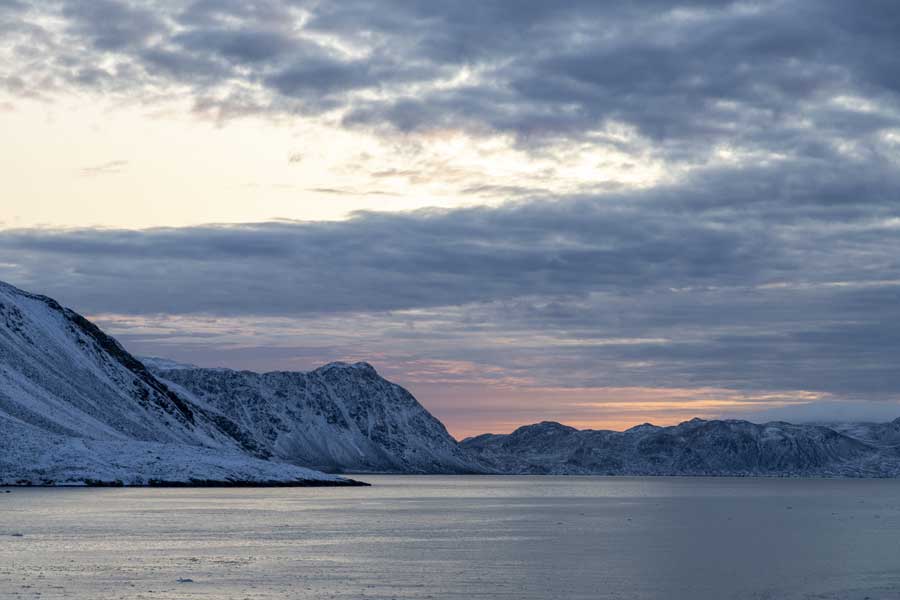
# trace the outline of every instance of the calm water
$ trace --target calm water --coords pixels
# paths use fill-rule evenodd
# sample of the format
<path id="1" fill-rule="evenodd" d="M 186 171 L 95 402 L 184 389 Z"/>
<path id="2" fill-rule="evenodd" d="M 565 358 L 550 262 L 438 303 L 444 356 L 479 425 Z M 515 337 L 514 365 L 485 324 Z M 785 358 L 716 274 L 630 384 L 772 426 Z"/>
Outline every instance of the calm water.
<path id="1" fill-rule="evenodd" d="M 0 496 L 0 598 L 201 598 L 234 600 L 274 598 L 595 599 L 669 599 L 900 598 L 900 481 L 780 480 L 747 479 L 371 476 L 372 488 L 202 489 L 18 489 Z"/>

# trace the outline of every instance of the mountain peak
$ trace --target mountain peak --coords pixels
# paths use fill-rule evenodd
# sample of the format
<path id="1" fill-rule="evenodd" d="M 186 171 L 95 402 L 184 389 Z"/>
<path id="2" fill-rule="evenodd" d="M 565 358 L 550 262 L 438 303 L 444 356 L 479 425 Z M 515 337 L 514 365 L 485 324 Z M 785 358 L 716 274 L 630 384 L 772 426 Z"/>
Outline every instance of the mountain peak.
<path id="1" fill-rule="evenodd" d="M 369 372 L 373 374 L 377 374 L 376 370 L 369 362 L 360 361 L 352 363 L 348 363 L 343 361 L 332 361 L 313 370 L 316 371 L 324 371 L 334 369 L 352 369 Z"/>
<path id="2" fill-rule="evenodd" d="M 522 426 L 513 431 L 510 435 L 514 436 L 537 435 L 541 435 L 557 433 L 567 433 L 579 431 L 576 428 L 553 421 L 543 421 L 533 424 Z"/>
<path id="3" fill-rule="evenodd" d="M 661 428 L 648 422 L 647 422 L 634 426 L 626 430 L 625 433 L 632 433 L 659 429 Z"/>

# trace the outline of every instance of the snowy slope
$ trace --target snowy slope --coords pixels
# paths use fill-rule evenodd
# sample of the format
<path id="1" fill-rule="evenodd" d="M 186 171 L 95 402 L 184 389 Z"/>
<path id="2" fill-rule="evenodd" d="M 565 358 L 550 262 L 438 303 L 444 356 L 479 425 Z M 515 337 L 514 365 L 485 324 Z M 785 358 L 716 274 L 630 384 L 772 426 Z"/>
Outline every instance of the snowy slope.
<path id="1" fill-rule="evenodd" d="M 798 476 L 900 477 L 900 451 L 890 443 L 872 443 L 875 439 L 895 441 L 900 419 L 888 424 L 861 426 L 845 425 L 837 428 L 861 437 L 853 437 L 829 427 L 814 425 L 796 425 L 780 422 L 756 424 L 745 421 L 694 419 L 672 427 L 658 427 L 648 424 L 635 427 L 624 432 L 579 430 L 552 422 L 545 422 L 520 428 L 508 435 L 487 434 L 463 440 L 462 446 L 481 459 L 487 467 L 506 473 L 627 475 Z"/>
<path id="2" fill-rule="evenodd" d="M 124 485 L 136 485 L 188 483 L 199 484 L 256 484 L 260 485 L 311 484 L 347 484 L 345 479 L 292 465 L 258 459 L 236 449 L 205 447 L 180 443 L 98 439 L 55 435 L 0 414 L 0 485 L 71 485 L 120 483 Z"/>
<path id="3" fill-rule="evenodd" d="M 142 359 L 171 387 L 210 413 L 216 412 L 237 423 L 242 429 L 251 433 L 253 441 L 262 449 L 285 461 L 334 472 L 458 473 L 480 471 L 439 422 L 403 388 L 384 379 L 367 363 L 332 363 L 310 372 L 283 372 L 259 373 L 221 369 L 186 368 L 154 359 Z"/>
<path id="4" fill-rule="evenodd" d="M 76 483 L 87 479 L 130 482 L 164 479 L 169 481 L 206 480 L 313 480 L 334 481 L 333 477 L 286 465 L 277 465 L 249 456 L 248 451 L 258 450 L 234 426 L 217 415 L 208 416 L 170 390 L 111 338 L 86 319 L 49 298 L 31 294 L 0 282 L 0 481 Z"/>
<path id="5" fill-rule="evenodd" d="M 827 424 L 827 426 L 839 432 L 877 447 L 890 451 L 900 452 L 900 418 L 888 423 L 847 423 Z"/>

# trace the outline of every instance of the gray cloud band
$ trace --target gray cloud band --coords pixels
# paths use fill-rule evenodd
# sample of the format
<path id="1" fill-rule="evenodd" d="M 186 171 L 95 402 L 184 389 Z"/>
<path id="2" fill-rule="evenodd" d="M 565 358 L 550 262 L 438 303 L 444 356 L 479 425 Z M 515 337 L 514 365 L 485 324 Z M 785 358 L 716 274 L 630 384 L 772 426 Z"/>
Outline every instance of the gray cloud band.
<path id="1" fill-rule="evenodd" d="M 866 146 L 876 142 L 879 133 L 898 126 L 896 73 L 900 70 L 900 8 L 893 2 L 868 2 L 861 6 L 838 1 L 736 3 L 718 2 L 568 3 L 490 2 L 441 6 L 431 2 L 161 2 L 134 3 L 114 0 L 4 3 L 0 10 L 0 25 L 12 48 L 0 84 L 14 94 L 42 96 L 73 87 L 104 92 L 156 96 L 168 84 L 192 95 L 198 107 L 227 116 L 255 112 L 320 114 L 334 110 L 345 125 L 412 132 L 445 127 L 513 134 L 525 146 L 560 137 L 580 138 L 614 123 L 630 127 L 669 159 L 704 162 L 710 148 L 722 144 L 742 150 L 804 156 L 834 153 L 833 141 L 846 137 Z"/>
<path id="2" fill-rule="evenodd" d="M 391 213 L 361 213 L 343 222 L 299 223 L 286 222 L 131 231 L 89 230 L 9 230 L 0 232 L 1 276 L 19 285 L 51 293 L 87 313 L 202 314 L 236 317 L 278 315 L 306 319 L 365 313 L 384 323 L 416 322 L 415 311 L 447 306 L 438 325 L 425 318 L 413 334 L 386 333 L 398 351 L 449 335 L 482 343 L 484 360 L 513 372 L 523 365 L 547 381 L 587 384 L 721 385 L 734 388 L 805 389 L 888 397 L 900 389 L 900 379 L 892 360 L 900 346 L 896 327 L 900 273 L 896 174 L 877 165 L 851 164 L 826 172 L 795 163 L 778 167 L 714 172 L 672 188 L 586 198 L 508 204 L 500 207 Z M 560 346 L 537 367 L 530 339 L 550 335 Z M 515 339 L 500 352 L 489 339 L 503 336 Z M 479 350 L 465 343 L 464 357 L 479 357 Z"/>

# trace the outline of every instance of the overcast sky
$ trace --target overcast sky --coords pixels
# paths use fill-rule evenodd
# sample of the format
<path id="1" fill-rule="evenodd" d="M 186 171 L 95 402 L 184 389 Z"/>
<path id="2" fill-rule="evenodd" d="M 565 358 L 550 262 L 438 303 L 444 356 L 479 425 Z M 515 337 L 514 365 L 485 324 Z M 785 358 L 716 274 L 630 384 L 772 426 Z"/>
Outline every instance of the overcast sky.
<path id="1" fill-rule="evenodd" d="M 0 161 L 3 179 L 0 219 L 0 279 L 55 298 L 98 321 L 132 351 L 204 365 L 259 369 L 306 369 L 331 360 L 367 360 L 388 377 L 406 386 L 459 437 L 551 418 L 581 427 L 620 428 L 647 421 L 671 423 L 695 416 L 811 420 L 900 417 L 900 24 L 900 4 L 892 0 L 739 2 L 347 1 L 335 2 L 218 0 L 141 2 L 0 0 Z"/>

